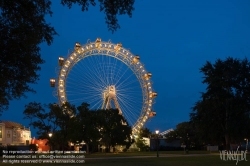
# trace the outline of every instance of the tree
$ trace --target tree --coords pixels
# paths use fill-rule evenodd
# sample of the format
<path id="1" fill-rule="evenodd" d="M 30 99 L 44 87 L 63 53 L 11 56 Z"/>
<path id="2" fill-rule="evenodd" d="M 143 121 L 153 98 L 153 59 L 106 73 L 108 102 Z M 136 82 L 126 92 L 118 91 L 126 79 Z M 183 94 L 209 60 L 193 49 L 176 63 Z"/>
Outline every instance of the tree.
<path id="1" fill-rule="evenodd" d="M 70 132 L 74 130 L 73 122 L 76 119 L 72 116 L 76 113 L 76 109 L 73 104 L 72 106 L 67 102 L 60 106 L 56 104 L 43 105 L 40 103 L 32 102 L 25 106 L 24 115 L 24 119 L 30 119 L 30 124 L 28 124 L 38 130 L 37 131 L 38 138 L 43 139 L 48 139 L 50 144 L 54 146 L 55 146 L 56 143 L 63 151 L 65 149 L 63 148 L 68 146 L 68 141 L 70 138 Z M 53 134 L 53 138 L 49 138 L 48 133 L 52 132 Z M 54 141 L 57 140 L 56 142 Z"/>
<path id="2" fill-rule="evenodd" d="M 108 26 L 108 29 L 113 32 L 120 28 L 119 24 L 118 23 L 117 15 L 129 14 L 127 15 L 130 17 L 132 17 L 132 11 L 134 10 L 133 5 L 135 0 L 98 0 L 98 1 L 100 4 L 100 11 L 104 11 L 104 12 L 106 15 L 105 19 Z M 71 8 L 73 4 L 77 4 L 76 3 L 82 7 L 82 11 L 87 11 L 90 4 L 93 6 L 97 5 L 96 4 L 96 0 L 61 0 L 61 3 Z"/>
<path id="3" fill-rule="evenodd" d="M 143 138 L 138 137 L 138 139 L 137 137 L 135 143 L 137 147 L 138 147 L 140 151 L 149 151 L 150 147 L 148 146 Z"/>
<path id="4" fill-rule="evenodd" d="M 24 119 L 29 119 L 30 121 L 30 126 L 35 127 L 33 128 L 38 130 L 37 131 L 38 138 L 43 138 L 41 139 L 48 138 L 48 133 L 51 132 L 55 132 L 58 128 L 58 126 L 56 124 L 57 119 L 55 115 L 50 112 L 47 111 L 44 107 L 48 108 L 48 106 L 44 105 L 40 104 L 42 103 L 33 102 L 28 103 L 30 104 L 25 105 L 24 115 Z"/>
<path id="5" fill-rule="evenodd" d="M 57 35 L 57 33 L 53 27 L 45 21 L 45 16 L 48 15 L 52 16 L 52 12 L 50 8 L 52 0 L 2 0 L 0 4 L 0 38 L 1 42 L 0 47 L 0 98 L 0 113 L 8 108 L 10 100 L 19 99 L 25 97 L 27 92 L 35 92 L 35 90 L 30 87 L 30 84 L 35 84 L 39 79 L 39 75 L 37 72 L 42 68 L 39 66 L 45 62 L 41 57 L 40 52 L 40 43 L 46 42 L 49 46 L 53 40 L 53 36 Z M 120 27 L 118 23 L 117 15 L 127 14 L 131 17 L 132 15 L 134 0 L 97 0 L 100 4 L 100 11 L 104 11 L 106 15 L 105 19 L 109 29 L 113 32 Z M 90 4 L 93 6 L 97 5 L 95 0 L 61 0 L 61 4 L 70 8 L 71 8 L 73 4 L 77 4 L 82 7 L 82 11 L 87 11 Z"/>
<path id="6" fill-rule="evenodd" d="M 136 146 L 141 150 L 139 151 L 145 151 L 149 150 L 150 147 L 148 146 L 143 138 L 144 137 L 149 138 L 153 135 L 152 134 L 148 128 L 141 128 L 137 137 L 136 138 L 135 142 Z"/>
<path id="7" fill-rule="evenodd" d="M 176 130 L 171 131 L 165 135 L 166 139 L 166 140 L 168 143 L 172 142 L 176 140 L 179 140 L 181 144 L 186 145 L 187 150 L 188 149 L 191 147 L 193 148 L 198 146 L 200 145 L 197 139 L 196 131 L 194 127 L 191 122 L 182 122 L 176 125 Z"/>
<path id="8" fill-rule="evenodd" d="M 30 125 L 37 129 L 38 138 L 50 140 L 50 145 L 59 147 L 63 150 L 68 146 L 68 142 L 78 143 L 85 142 L 87 147 L 87 154 L 89 151 L 89 146 L 91 145 L 94 147 L 101 143 L 110 149 L 111 146 L 120 145 L 124 145 L 128 148 L 133 142 L 131 137 L 132 131 L 131 127 L 121 122 L 128 123 L 123 116 L 119 114 L 117 109 L 101 110 L 89 110 L 87 103 L 82 103 L 79 107 L 75 108 L 75 106 L 67 102 L 60 106 L 56 104 L 43 105 L 40 103 L 32 102 L 25 106 L 24 115 L 24 119 L 30 119 Z M 50 139 L 48 135 L 51 131 L 53 133 L 53 137 Z"/>
<path id="9" fill-rule="evenodd" d="M 100 121 L 96 111 L 93 111 L 89 110 L 89 104 L 85 103 L 82 103 L 81 106 L 77 107 L 77 112 L 75 116 L 75 120 L 73 123 L 74 128 L 71 132 L 71 142 L 75 143 L 84 141 L 84 142 L 86 145 L 86 152 L 89 153 L 89 146 L 92 145 L 94 146 L 98 144 L 101 137 L 100 131 L 101 129 L 101 124 L 99 123 Z"/>
<path id="10" fill-rule="evenodd" d="M 142 137 L 140 138 L 145 137 L 149 138 L 150 137 L 152 133 L 149 129 L 145 127 L 146 128 L 141 128 L 139 133 L 139 137 Z"/>
<path id="11" fill-rule="evenodd" d="M 121 145 L 125 145 L 127 149 L 133 142 L 131 137 L 132 131 L 132 129 L 128 124 L 124 116 L 119 114 L 119 110 L 117 109 L 109 109 L 107 110 L 97 110 L 101 126 L 99 126 L 103 129 L 100 131 L 102 138 L 100 142 L 106 146 L 109 152 L 111 146 Z M 126 126 L 125 124 L 126 122 Z"/>
<path id="12" fill-rule="evenodd" d="M 68 142 L 70 139 L 71 134 L 70 133 L 74 130 L 75 126 L 74 125 L 76 110 L 75 106 L 67 102 L 66 102 L 60 106 L 56 104 L 50 105 L 50 107 L 51 113 L 55 115 L 56 119 L 55 123 L 58 127 L 60 129 L 56 131 L 57 134 L 60 139 L 58 139 L 60 144 L 61 149 L 64 151 L 65 147 L 68 148 Z"/>
<path id="13" fill-rule="evenodd" d="M 4 110 L 8 110 L 9 101 L 14 99 L 18 99 L 23 96 L 25 96 L 25 92 L 34 92 L 34 91 L 29 84 L 35 84 L 39 77 L 39 74 L 36 73 L 41 69 L 39 65 L 45 62 L 40 58 L 40 50 L 39 43 L 45 42 L 50 45 L 52 41 L 53 37 L 56 33 L 53 27 L 52 27 L 46 22 L 44 18 L 47 14 L 51 15 L 50 6 L 51 2 L 47 0 L 32 1 L 30 0 L 2 0 L 0 4 L 0 9 L 1 13 L 0 18 L 0 40 L 2 41 L 0 45 L 0 89 L 0 113 Z"/>
<path id="14" fill-rule="evenodd" d="M 199 132 L 207 141 L 219 143 L 222 141 L 226 144 L 226 148 L 229 149 L 229 143 L 237 143 L 245 137 L 250 135 L 249 131 L 250 113 L 250 63 L 246 58 L 242 60 L 232 58 L 228 57 L 225 61 L 219 59 L 213 64 L 207 62 L 200 70 L 204 75 L 202 83 L 207 84 L 206 92 L 202 93 L 201 100 L 198 101 L 193 108 L 193 112 L 190 114 L 191 120 L 196 126 Z"/>

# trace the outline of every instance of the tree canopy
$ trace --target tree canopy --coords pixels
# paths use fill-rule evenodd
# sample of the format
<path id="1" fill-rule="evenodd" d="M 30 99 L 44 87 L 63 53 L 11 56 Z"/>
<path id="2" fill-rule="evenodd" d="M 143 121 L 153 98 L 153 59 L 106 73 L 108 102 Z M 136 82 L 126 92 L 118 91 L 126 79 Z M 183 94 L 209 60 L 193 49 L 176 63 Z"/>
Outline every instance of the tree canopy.
<path id="1" fill-rule="evenodd" d="M 191 120 L 195 125 L 199 133 L 207 143 L 224 144 L 228 149 L 230 143 L 238 143 L 246 137 L 250 137 L 249 129 L 250 119 L 250 63 L 246 58 L 241 60 L 229 57 L 223 61 L 219 59 L 213 64 L 208 61 L 200 70 L 204 75 L 203 79 L 203 83 L 208 85 L 207 86 L 206 92 L 202 93 L 201 98 L 194 106 L 191 115 Z"/>
<path id="2" fill-rule="evenodd" d="M 107 26 L 108 24 L 108 29 L 113 32 L 120 28 L 119 24 L 118 23 L 117 15 L 121 15 L 126 14 L 130 17 L 132 17 L 132 12 L 134 9 L 133 5 L 135 1 L 136 0 L 98 0 L 98 1 L 100 4 L 100 11 L 102 11 L 105 13 L 106 17 L 105 18 Z M 61 3 L 71 8 L 73 4 L 77 4 L 82 7 L 82 11 L 87 11 L 89 7 L 89 5 L 95 6 L 96 4 L 96 0 L 61 0 Z"/>
<path id="3" fill-rule="evenodd" d="M 46 22 L 44 18 L 47 14 L 51 15 L 50 7 L 51 1 L 13 0 L 14 1 L 5 0 L 0 2 L 0 9 L 1 13 L 0 18 L 0 38 L 1 42 L 0 47 L 0 106 L 0 113 L 4 110 L 8 109 L 9 101 L 14 99 L 18 99 L 23 96 L 25 96 L 25 92 L 35 92 L 29 85 L 34 83 L 38 80 L 39 76 L 37 72 L 41 69 L 39 65 L 45 62 L 41 58 L 40 54 L 40 50 L 39 43 L 45 42 L 48 44 L 52 44 L 53 36 L 56 35 L 56 31 Z"/>
<path id="4" fill-rule="evenodd" d="M 194 133 L 196 132 L 194 127 L 193 127 L 192 123 L 188 122 L 182 122 L 176 125 L 176 130 L 171 131 L 165 135 L 167 143 L 168 142 L 172 142 L 176 140 L 180 140 L 180 142 L 182 145 L 186 145 L 186 148 L 189 149 L 190 147 L 195 148 L 199 146 L 199 143 L 196 138 L 197 138 L 196 134 Z"/>
<path id="5" fill-rule="evenodd" d="M 45 139 L 49 139 L 51 145 L 63 148 L 67 146 L 68 141 L 75 143 L 79 143 L 83 141 L 87 147 L 87 153 L 89 150 L 89 146 L 95 147 L 98 145 L 104 145 L 109 150 L 111 146 L 120 145 L 124 145 L 128 148 L 133 142 L 132 137 L 131 139 L 132 130 L 129 125 L 125 125 L 121 122 L 127 122 L 125 118 L 121 115 L 117 109 L 100 110 L 89 110 L 87 103 L 83 103 L 77 108 L 73 105 L 67 102 L 60 106 L 56 104 L 43 105 L 35 102 L 32 102 L 25 106 L 24 114 L 24 118 L 29 119 L 30 121 L 30 125 L 36 129 L 38 129 L 37 133 L 39 138 Z M 48 133 L 53 132 L 53 138 L 49 138 Z"/>
<path id="6" fill-rule="evenodd" d="M 138 136 L 136 138 L 135 142 L 136 146 L 141 150 L 139 151 L 147 151 L 151 148 L 146 144 L 146 142 L 143 138 L 143 137 L 148 138 L 150 138 L 152 135 L 151 131 L 147 128 L 145 127 L 143 128 L 141 128 L 139 134 L 138 132 Z"/>
<path id="7" fill-rule="evenodd" d="M 49 46 L 53 41 L 53 37 L 58 34 L 55 29 L 44 19 L 46 15 L 52 16 L 51 4 L 58 1 L 44 0 L 2 0 L 0 4 L 0 64 L 0 113 L 4 110 L 8 110 L 9 102 L 14 99 L 18 99 L 25 96 L 26 92 L 35 92 L 35 90 L 30 87 L 30 85 L 36 83 L 39 79 L 38 71 L 41 70 L 40 65 L 44 63 L 44 61 L 41 57 L 40 52 L 40 43 L 46 42 Z M 100 11 L 103 11 L 106 15 L 105 19 L 109 30 L 113 32 L 120 28 L 118 22 L 117 15 L 127 14 L 131 17 L 132 15 L 134 0 L 67 0 L 61 0 L 61 4 L 70 8 L 75 4 L 80 5 L 83 11 L 87 11 L 90 5 L 95 6 L 98 1 L 100 5 Z"/>

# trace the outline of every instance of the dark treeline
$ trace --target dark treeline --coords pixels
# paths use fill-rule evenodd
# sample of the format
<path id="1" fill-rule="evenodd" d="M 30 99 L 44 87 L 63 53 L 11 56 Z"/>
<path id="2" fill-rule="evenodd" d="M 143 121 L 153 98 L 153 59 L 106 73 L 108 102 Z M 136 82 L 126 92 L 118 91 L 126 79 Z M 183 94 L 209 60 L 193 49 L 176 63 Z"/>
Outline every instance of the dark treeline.
<path id="1" fill-rule="evenodd" d="M 89 147 L 91 146 L 93 151 L 97 151 L 97 146 L 104 146 L 106 151 L 109 152 L 111 147 L 113 147 L 116 145 L 125 145 L 126 149 L 134 142 L 131 137 L 132 131 L 125 118 L 121 115 L 117 109 L 99 110 L 89 110 L 88 104 L 84 103 L 77 107 L 77 108 L 69 103 L 66 103 L 60 106 L 56 104 L 43 105 L 35 102 L 32 102 L 25 106 L 24 115 L 24 119 L 30 119 L 30 126 L 34 127 L 37 131 L 38 138 L 45 139 L 49 139 L 49 145 L 52 146 L 52 149 L 56 149 L 65 150 L 69 148 L 69 142 L 76 144 L 79 144 L 83 142 L 86 146 L 86 151 L 89 152 Z M 52 137 L 49 137 L 48 133 L 53 133 Z"/>

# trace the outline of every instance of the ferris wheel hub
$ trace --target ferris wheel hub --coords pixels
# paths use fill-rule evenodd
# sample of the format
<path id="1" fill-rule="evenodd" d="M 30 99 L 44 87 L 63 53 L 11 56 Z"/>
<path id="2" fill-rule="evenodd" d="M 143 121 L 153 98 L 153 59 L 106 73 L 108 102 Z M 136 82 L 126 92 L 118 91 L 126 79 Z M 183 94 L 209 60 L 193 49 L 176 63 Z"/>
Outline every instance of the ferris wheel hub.
<path id="1" fill-rule="evenodd" d="M 106 88 L 103 93 L 103 97 L 105 98 L 108 97 L 112 99 L 116 98 L 116 89 L 114 85 L 111 85 L 107 87 Z"/>
<path id="2" fill-rule="evenodd" d="M 122 114 L 122 112 L 116 96 L 116 90 L 115 85 L 111 85 L 107 87 L 106 88 L 103 92 L 103 100 L 102 109 L 111 109 L 112 107 L 111 101 L 112 102 L 113 100 L 114 106 L 115 108 L 119 110 L 119 114 Z"/>

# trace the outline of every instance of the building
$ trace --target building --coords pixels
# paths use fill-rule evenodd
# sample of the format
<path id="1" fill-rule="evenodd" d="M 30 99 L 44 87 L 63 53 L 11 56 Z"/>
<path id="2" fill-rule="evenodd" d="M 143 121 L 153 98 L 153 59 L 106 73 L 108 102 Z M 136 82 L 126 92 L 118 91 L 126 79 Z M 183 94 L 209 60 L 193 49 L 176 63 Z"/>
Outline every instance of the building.
<path id="1" fill-rule="evenodd" d="M 31 142 L 31 132 L 29 128 L 24 128 L 26 127 L 18 123 L 9 121 L 0 121 L 0 145 L 4 146 L 11 145 L 29 145 Z"/>
<path id="2" fill-rule="evenodd" d="M 157 150 L 157 145 L 158 147 L 158 149 L 161 150 L 179 150 L 183 148 L 181 148 L 181 144 L 180 140 L 175 140 L 171 142 L 167 142 L 167 139 L 165 138 L 161 138 L 155 139 L 157 138 L 151 138 L 150 141 L 150 149 L 153 150 Z M 158 141 L 158 145 L 157 143 Z"/>

